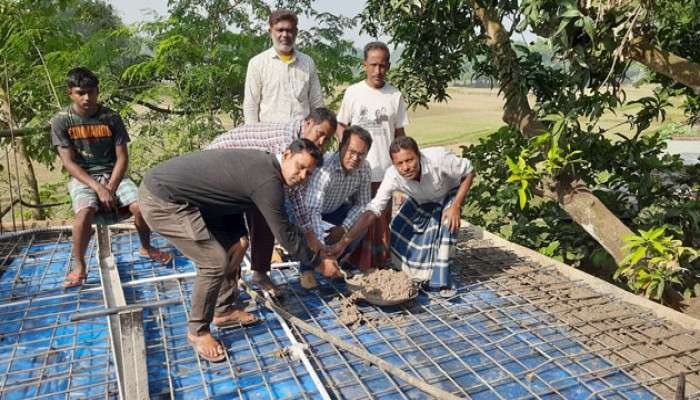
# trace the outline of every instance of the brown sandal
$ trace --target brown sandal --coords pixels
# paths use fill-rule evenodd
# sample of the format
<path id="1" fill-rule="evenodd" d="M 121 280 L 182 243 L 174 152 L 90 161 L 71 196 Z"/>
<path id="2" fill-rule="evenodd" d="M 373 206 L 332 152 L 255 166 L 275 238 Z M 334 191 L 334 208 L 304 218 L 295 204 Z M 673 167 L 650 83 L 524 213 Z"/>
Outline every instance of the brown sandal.
<path id="1" fill-rule="evenodd" d="M 212 324 L 222 329 L 229 328 L 245 327 L 254 325 L 260 322 L 260 319 L 254 315 L 241 310 L 234 310 L 233 312 L 225 316 L 220 317 L 216 317 L 212 320 Z"/>

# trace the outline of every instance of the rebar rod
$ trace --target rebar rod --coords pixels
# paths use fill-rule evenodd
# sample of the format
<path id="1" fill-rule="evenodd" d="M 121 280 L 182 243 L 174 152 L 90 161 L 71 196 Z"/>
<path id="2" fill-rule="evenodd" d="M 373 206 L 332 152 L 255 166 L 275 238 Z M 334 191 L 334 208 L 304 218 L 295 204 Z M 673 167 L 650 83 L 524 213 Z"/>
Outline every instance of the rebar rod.
<path id="1" fill-rule="evenodd" d="M 349 352 L 362 359 L 380 368 L 393 374 L 405 382 L 429 394 L 437 397 L 441 399 L 457 400 L 462 398 L 427 383 L 421 379 L 407 373 L 390 363 L 380 358 L 375 356 L 363 349 L 339 339 L 319 328 L 313 326 L 293 315 L 254 292 L 246 282 L 242 283 L 251 297 L 263 304 L 272 311 L 279 314 L 283 318 L 298 327 L 318 337 L 323 339 L 344 350 Z"/>

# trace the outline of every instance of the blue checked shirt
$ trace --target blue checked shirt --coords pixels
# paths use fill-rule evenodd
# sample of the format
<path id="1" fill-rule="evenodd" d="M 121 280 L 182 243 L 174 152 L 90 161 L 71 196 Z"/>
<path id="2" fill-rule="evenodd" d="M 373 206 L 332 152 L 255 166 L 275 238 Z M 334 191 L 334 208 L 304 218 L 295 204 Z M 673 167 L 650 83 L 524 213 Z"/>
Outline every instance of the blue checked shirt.
<path id="1" fill-rule="evenodd" d="M 344 203 L 348 201 L 353 204 L 342 224 L 349 229 L 357 220 L 371 199 L 370 185 L 371 181 L 371 170 L 368 162 L 364 160 L 362 167 L 346 175 L 341 165 L 339 152 L 325 155 L 323 167 L 315 171 L 310 180 L 305 193 L 305 202 L 311 221 L 312 229 L 319 240 L 323 243 L 325 236 L 322 221 L 322 215 L 335 211 Z"/>
<path id="2" fill-rule="evenodd" d="M 227 148 L 251 148 L 266 151 L 280 156 L 294 140 L 301 138 L 303 120 L 298 120 L 290 123 L 258 123 L 239 126 L 216 137 L 204 150 Z M 300 224 L 301 229 L 305 233 L 311 229 L 309 214 L 304 203 L 303 193 L 305 185 L 291 187 L 285 186 L 286 196 L 290 203 L 292 210 Z"/>

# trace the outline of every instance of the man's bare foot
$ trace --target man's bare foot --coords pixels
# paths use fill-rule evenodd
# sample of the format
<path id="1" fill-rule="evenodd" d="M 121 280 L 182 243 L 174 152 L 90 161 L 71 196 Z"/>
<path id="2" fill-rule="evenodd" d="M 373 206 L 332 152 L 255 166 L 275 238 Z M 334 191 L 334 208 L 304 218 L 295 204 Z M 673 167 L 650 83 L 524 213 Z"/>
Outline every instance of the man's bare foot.
<path id="1" fill-rule="evenodd" d="M 212 323 L 214 325 L 221 328 L 236 327 L 243 327 L 252 325 L 257 324 L 260 320 L 254 315 L 241 310 L 235 310 L 227 315 L 222 316 L 213 318 Z"/>
<path id="2" fill-rule="evenodd" d="M 139 255 L 142 257 L 148 257 L 157 262 L 161 264 L 167 264 L 173 259 L 173 255 L 170 253 L 162 251 L 157 248 L 151 247 L 147 249 L 141 246 L 139 250 Z"/>
<path id="3" fill-rule="evenodd" d="M 267 274 L 267 273 L 257 271 L 253 271 L 253 274 L 251 278 L 251 282 L 260 287 L 260 289 L 265 291 L 273 297 L 278 297 L 283 295 L 283 291 L 278 288 Z"/>
<path id="4" fill-rule="evenodd" d="M 226 359 L 226 355 L 221 343 L 217 340 L 209 333 L 199 336 L 195 336 L 188 332 L 188 341 L 198 355 L 208 361 L 213 362 L 219 362 Z"/>

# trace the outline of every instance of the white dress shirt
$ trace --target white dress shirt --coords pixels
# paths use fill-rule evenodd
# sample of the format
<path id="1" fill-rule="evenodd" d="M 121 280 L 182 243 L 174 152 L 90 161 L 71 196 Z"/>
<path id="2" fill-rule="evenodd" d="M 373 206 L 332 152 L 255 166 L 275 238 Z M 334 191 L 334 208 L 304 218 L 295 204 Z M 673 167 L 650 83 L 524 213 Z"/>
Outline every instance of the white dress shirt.
<path id="1" fill-rule="evenodd" d="M 444 147 L 430 147 L 420 151 L 421 155 L 421 171 L 420 180 L 407 180 L 400 175 L 395 166 L 389 167 L 386 172 L 376 195 L 366 208 L 378 217 L 391 201 L 394 191 L 399 191 L 414 199 L 418 204 L 431 203 L 442 203 L 449 192 L 460 184 L 464 178 L 473 172 L 473 168 L 469 159 L 458 157 Z"/>

